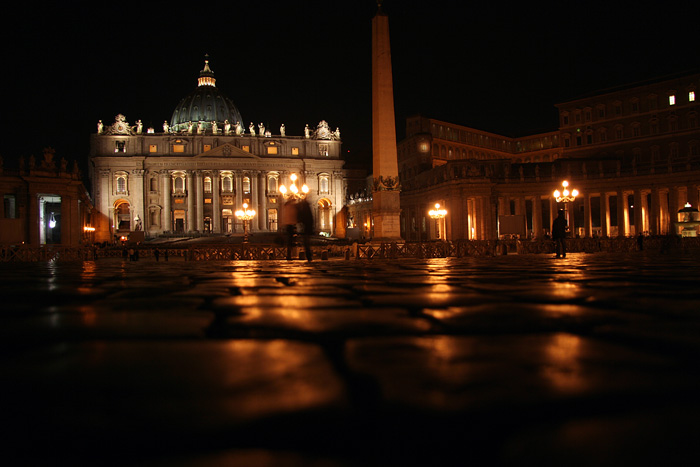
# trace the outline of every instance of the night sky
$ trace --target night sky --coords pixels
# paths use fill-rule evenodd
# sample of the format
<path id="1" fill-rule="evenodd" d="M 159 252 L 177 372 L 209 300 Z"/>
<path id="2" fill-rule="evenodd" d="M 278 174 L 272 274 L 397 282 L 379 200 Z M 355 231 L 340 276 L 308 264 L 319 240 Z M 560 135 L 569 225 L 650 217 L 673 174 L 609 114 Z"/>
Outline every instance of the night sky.
<path id="1" fill-rule="evenodd" d="M 207 53 L 220 90 L 235 102 L 246 124 L 264 122 L 275 134 L 283 122 L 289 135 L 302 135 L 304 123 L 314 127 L 321 119 L 340 129 L 348 164 L 371 167 L 371 20 L 377 10 L 375 0 L 304 1 L 300 2 L 51 2 L 25 2 L 15 14 L 5 13 L 2 31 L 5 84 L 0 112 L 3 136 L 0 152 L 8 168 L 16 167 L 18 156 L 40 155 L 45 146 L 55 147 L 57 156 L 86 163 L 89 141 L 99 119 L 110 125 L 117 114 L 124 114 L 132 125 L 139 119 L 159 132 L 181 98 L 193 91 Z M 607 88 L 699 69 L 697 20 L 700 2 L 675 2 L 672 9 L 632 2 L 628 11 L 609 2 L 587 2 L 553 10 L 530 1 L 508 5 L 501 2 L 386 0 L 383 5 L 390 19 L 398 139 L 403 136 L 406 116 L 418 114 L 509 136 L 519 136 L 557 129 L 555 104 Z"/>

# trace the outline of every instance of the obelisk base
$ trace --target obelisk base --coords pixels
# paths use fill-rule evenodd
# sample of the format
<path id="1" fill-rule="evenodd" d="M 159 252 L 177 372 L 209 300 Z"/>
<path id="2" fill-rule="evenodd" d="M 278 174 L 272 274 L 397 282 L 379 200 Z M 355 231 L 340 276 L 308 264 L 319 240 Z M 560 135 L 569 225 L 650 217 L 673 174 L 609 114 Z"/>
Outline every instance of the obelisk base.
<path id="1" fill-rule="evenodd" d="M 373 207 L 372 212 L 374 231 L 372 242 L 391 241 L 401 241 L 400 228 L 400 211 L 399 190 L 383 190 L 373 192 Z"/>

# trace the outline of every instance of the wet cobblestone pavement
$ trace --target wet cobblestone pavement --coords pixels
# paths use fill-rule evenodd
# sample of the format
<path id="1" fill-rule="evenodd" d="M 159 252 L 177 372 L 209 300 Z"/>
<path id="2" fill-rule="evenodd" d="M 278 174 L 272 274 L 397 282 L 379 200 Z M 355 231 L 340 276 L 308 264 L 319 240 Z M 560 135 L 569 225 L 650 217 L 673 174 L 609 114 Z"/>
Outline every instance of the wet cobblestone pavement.
<path id="1" fill-rule="evenodd" d="M 0 382 L 2 386 L 3 458 L 7 465 L 111 465 L 202 466 L 507 465 L 678 465 L 696 456 L 700 427 L 700 254 L 696 253 L 572 254 L 561 261 L 542 255 L 383 261 L 273 261 L 203 262 L 103 259 L 96 262 L 0 264 L 2 307 Z"/>

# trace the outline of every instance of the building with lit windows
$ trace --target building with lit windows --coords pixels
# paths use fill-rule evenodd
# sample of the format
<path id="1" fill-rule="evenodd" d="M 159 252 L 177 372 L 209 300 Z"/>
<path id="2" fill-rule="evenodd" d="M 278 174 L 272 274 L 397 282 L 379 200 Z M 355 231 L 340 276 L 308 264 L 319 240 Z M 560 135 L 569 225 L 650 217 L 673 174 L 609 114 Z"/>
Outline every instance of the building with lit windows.
<path id="1" fill-rule="evenodd" d="M 121 114 L 109 126 L 99 121 L 96 133 L 92 135 L 89 165 L 96 211 L 96 241 L 109 241 L 139 230 L 150 236 L 168 234 L 187 235 L 243 233 L 244 225 L 233 215 L 245 203 L 258 213 L 249 225 L 251 233 L 278 231 L 283 196 L 279 188 L 283 185 L 290 187 L 292 175 L 296 175 L 299 188 L 304 184 L 310 189 L 307 198 L 313 207 L 317 233 L 344 236 L 345 223 L 335 221 L 345 199 L 345 182 L 339 129 L 330 127 L 325 121 L 298 129 L 299 136 L 288 135 L 284 124 L 274 129 L 264 127 L 263 123 L 246 125 L 238 109 L 219 89 L 207 59 L 200 73 L 196 89 L 175 106 L 169 123 L 166 119 L 161 129 L 144 128 L 140 120 L 131 125 Z"/>
<path id="2" fill-rule="evenodd" d="M 41 247 L 47 245 L 59 245 L 69 247 L 76 247 L 93 242 L 91 220 L 93 203 L 82 181 L 78 167 L 75 161 L 70 167 L 66 159 L 55 160 L 54 149 L 45 148 L 42 160 L 36 160 L 33 155 L 26 160 L 20 157 L 18 169 L 5 168 L 0 157 L 0 192 L 4 200 L 0 208 L 0 246 L 20 246 Z"/>
<path id="3" fill-rule="evenodd" d="M 405 139 L 398 144 L 398 158 L 401 183 L 401 236 L 408 241 L 435 239 L 438 232 L 445 232 L 448 240 L 469 239 L 488 240 L 513 236 L 523 238 L 540 237 L 548 233 L 559 208 L 565 207 L 572 234 L 583 237 L 605 236 L 662 235 L 677 232 L 677 212 L 688 203 L 697 208 L 700 179 L 700 106 L 696 97 L 700 84 L 700 74 L 692 74 L 625 87 L 558 104 L 560 123 L 557 131 L 520 138 L 511 138 L 441 121 L 418 116 L 407 119 Z M 566 180 L 581 194 L 566 205 L 558 204 L 551 193 Z M 427 215 L 436 203 L 446 208 L 448 215 L 436 222 Z"/>

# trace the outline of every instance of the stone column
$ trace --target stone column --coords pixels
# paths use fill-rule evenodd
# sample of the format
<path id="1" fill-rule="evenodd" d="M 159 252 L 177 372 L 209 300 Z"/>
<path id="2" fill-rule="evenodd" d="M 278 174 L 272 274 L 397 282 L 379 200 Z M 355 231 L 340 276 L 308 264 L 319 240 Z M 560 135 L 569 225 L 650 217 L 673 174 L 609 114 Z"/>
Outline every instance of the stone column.
<path id="1" fill-rule="evenodd" d="M 556 201 L 553 197 L 549 197 L 550 207 L 550 217 L 547 229 L 550 232 L 550 236 L 552 233 L 551 229 L 554 221 L 554 220 L 558 215 L 558 203 L 556 203 Z"/>
<path id="2" fill-rule="evenodd" d="M 186 180 L 187 184 L 187 207 L 188 205 L 187 214 L 187 226 L 185 230 L 189 232 L 193 232 L 196 228 L 195 213 L 195 195 L 196 191 L 195 175 L 195 171 L 188 171 Z"/>
<path id="3" fill-rule="evenodd" d="M 111 243 L 113 239 L 112 234 L 113 210 L 110 205 L 110 187 L 111 171 L 108 169 L 99 169 L 99 178 L 97 187 L 98 193 L 96 193 L 96 206 L 98 211 L 92 225 L 96 228 L 95 242 L 106 242 Z"/>
<path id="4" fill-rule="evenodd" d="M 542 221 L 541 199 L 538 195 L 532 199 L 532 233 L 533 237 L 538 238 L 542 236 L 542 228 L 543 230 Z"/>
<path id="5" fill-rule="evenodd" d="M 661 210 L 660 203 L 660 193 L 659 188 L 655 187 L 651 189 L 651 205 L 649 209 L 650 229 L 651 235 L 661 235 L 660 210 Z"/>
<path id="6" fill-rule="evenodd" d="M 204 211 L 203 174 L 201 170 L 197 170 L 195 173 L 195 189 L 196 211 L 195 215 L 196 221 L 196 228 L 199 233 L 204 232 Z"/>
<path id="7" fill-rule="evenodd" d="M 645 210 L 642 199 L 642 193 L 640 189 L 634 189 L 634 222 L 635 230 L 634 234 L 637 235 L 644 231 L 643 211 Z"/>
<path id="8" fill-rule="evenodd" d="M 214 171 L 212 174 L 212 231 L 217 234 L 221 233 L 221 223 L 220 190 L 220 176 L 218 171 Z"/>
<path id="9" fill-rule="evenodd" d="M 242 173 L 236 171 L 233 176 L 235 184 L 235 199 L 233 211 L 238 211 L 236 210 L 242 209 L 243 199 Z M 233 231 L 236 232 L 239 226 L 237 218 L 233 217 Z"/>
<path id="10" fill-rule="evenodd" d="M 601 236 L 605 237 L 609 235 L 610 229 L 610 218 L 608 195 L 604 192 L 600 192 L 600 212 L 601 220 L 600 218 L 601 232 Z"/>
<path id="11" fill-rule="evenodd" d="M 259 196 L 259 186 L 258 181 L 259 173 L 253 172 L 250 175 L 251 192 L 250 197 L 250 208 L 255 210 L 256 214 L 255 218 L 249 222 L 249 227 L 251 232 L 258 230 L 257 224 L 257 220 L 260 214 L 259 209 L 258 194 Z"/>
<path id="12" fill-rule="evenodd" d="M 591 197 L 590 193 L 585 193 L 584 196 L 584 237 L 592 237 L 592 227 L 591 204 Z"/>
<path id="13" fill-rule="evenodd" d="M 622 191 L 617 191 L 617 215 L 618 233 L 618 237 L 623 237 L 627 235 L 627 227 L 628 215 L 626 197 L 625 193 Z"/>
<path id="14" fill-rule="evenodd" d="M 568 212 L 568 221 L 571 238 L 576 238 L 576 229 L 577 227 L 575 221 L 575 213 L 576 207 L 575 202 L 566 203 L 566 209 Z"/>
<path id="15" fill-rule="evenodd" d="M 677 219 L 677 213 L 680 208 L 679 197 L 679 192 L 678 187 L 669 187 L 669 210 L 667 218 L 667 233 L 676 233 L 676 227 L 674 223 Z"/>
<path id="16" fill-rule="evenodd" d="M 172 190 L 172 179 L 170 173 L 166 170 L 161 173 L 162 181 L 162 202 L 163 208 L 162 219 L 162 223 L 161 227 L 162 231 L 172 231 L 172 212 L 171 208 Z"/>
<path id="17" fill-rule="evenodd" d="M 146 230 L 145 207 L 144 184 L 144 169 L 138 169 L 136 170 L 132 170 L 132 174 L 134 178 L 134 183 L 130 185 L 129 189 L 133 193 L 132 197 L 133 203 L 130 222 L 133 227 L 131 230 L 135 230 L 135 224 L 136 226 L 135 218 L 138 217 L 141 221 L 142 229 Z"/>

